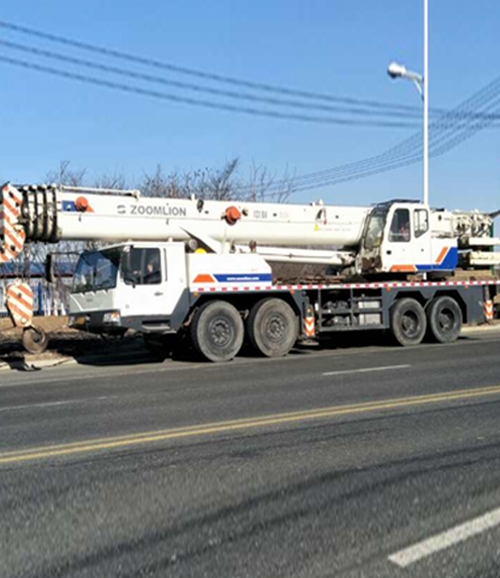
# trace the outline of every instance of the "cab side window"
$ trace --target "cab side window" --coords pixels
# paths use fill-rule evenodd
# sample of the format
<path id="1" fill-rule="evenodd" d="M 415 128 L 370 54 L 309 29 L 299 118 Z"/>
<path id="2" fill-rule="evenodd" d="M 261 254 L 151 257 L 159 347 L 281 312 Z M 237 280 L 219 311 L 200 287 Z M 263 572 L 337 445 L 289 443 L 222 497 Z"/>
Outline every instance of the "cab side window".
<path id="1" fill-rule="evenodd" d="M 428 211 L 425 209 L 415 209 L 414 214 L 414 232 L 416 239 L 426 233 L 429 229 L 429 224 Z"/>
<path id="2" fill-rule="evenodd" d="M 123 277 L 126 284 L 137 285 L 144 285 L 157 284 L 161 283 L 161 269 L 160 250 L 152 248 L 141 249 L 137 248 L 131 248 L 128 254 L 123 267 Z"/>
<path id="3" fill-rule="evenodd" d="M 389 236 L 389 241 L 394 242 L 410 242 L 410 213 L 409 209 L 405 209 L 401 208 L 395 210 L 391 224 Z"/>

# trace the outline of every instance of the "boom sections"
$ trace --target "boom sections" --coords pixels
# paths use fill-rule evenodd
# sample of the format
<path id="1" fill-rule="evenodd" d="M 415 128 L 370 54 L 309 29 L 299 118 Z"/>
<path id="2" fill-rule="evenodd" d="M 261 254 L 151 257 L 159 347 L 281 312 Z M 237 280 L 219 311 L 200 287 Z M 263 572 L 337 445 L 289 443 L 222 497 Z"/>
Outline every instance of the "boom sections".
<path id="1" fill-rule="evenodd" d="M 429 209 L 417 203 L 394 201 L 372 207 L 338 206 L 315 204 L 287 204 L 195 199 L 178 199 L 142 196 L 139 191 L 43 185 L 15 186 L 7 184 L 0 191 L 0 264 L 16 258 L 22 250 L 25 241 L 51 243 L 66 240 L 116 242 L 141 241 L 195 241 L 194 245 L 219 254 L 231 252 L 248 253 L 256 252 L 266 257 L 268 261 L 287 261 L 328 264 L 340 269 L 354 264 L 358 256 L 360 262 L 379 264 L 374 269 L 388 270 L 378 263 L 392 253 L 396 259 L 401 244 L 385 247 L 387 253 L 381 254 L 381 241 L 403 233 L 389 230 L 389 222 L 398 211 L 409 213 L 406 207 L 412 210 L 412 245 L 421 245 L 431 258 L 425 266 L 430 270 L 437 264 L 434 253 L 441 254 L 440 239 L 450 239 L 449 245 L 457 244 L 464 267 L 499 265 L 498 254 L 492 250 L 500 241 L 492 237 L 493 220 L 498 213 L 460 212 Z M 417 255 L 405 250 L 401 256 L 405 261 L 396 263 L 397 267 L 407 267 L 424 254 Z M 374 215 L 386 220 L 377 224 L 381 236 L 369 243 L 363 240 L 364 235 L 373 237 Z M 426 215 L 419 224 L 413 219 L 417 214 Z"/>
<path id="2" fill-rule="evenodd" d="M 31 186 L 18 188 L 6 184 L 1 203 L 8 203 L 8 196 L 13 194 L 21 209 L 13 216 L 11 225 L 25 232 L 25 240 L 51 243 L 63 240 L 97 240 L 110 242 L 135 241 L 186 241 L 195 238 L 217 252 L 233 244 L 249 244 L 278 246 L 355 247 L 360 241 L 366 217 L 370 209 L 365 207 L 326 206 L 321 204 L 301 205 L 191 199 L 176 199 L 141 196 L 140 191 L 124 191 L 56 186 Z"/>

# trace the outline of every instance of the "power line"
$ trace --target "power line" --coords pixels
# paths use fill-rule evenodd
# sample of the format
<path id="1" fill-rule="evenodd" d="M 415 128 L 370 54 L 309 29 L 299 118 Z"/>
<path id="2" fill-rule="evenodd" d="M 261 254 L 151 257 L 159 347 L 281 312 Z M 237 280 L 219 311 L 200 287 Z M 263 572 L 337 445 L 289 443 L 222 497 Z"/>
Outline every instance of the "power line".
<path id="1" fill-rule="evenodd" d="M 385 103 L 380 101 L 339 96 L 316 92 L 290 88 L 271 84 L 241 79 L 226 75 L 198 70 L 132 54 L 125 52 L 76 40 L 66 37 L 31 28 L 6 21 L 0 19 L 0 27 L 18 33 L 83 50 L 89 51 L 97 54 L 176 73 L 188 75 L 206 80 L 238 86 L 268 92 L 327 102 L 340 103 L 367 107 L 414 112 L 420 109 L 417 107 L 408 105 Z"/>
<path id="2" fill-rule="evenodd" d="M 5 21 L 0 20 L 0 27 L 15 33 L 22 34 L 109 57 L 114 58 L 176 73 L 188 75 L 207 80 L 273 93 L 292 96 L 308 100 L 316 100 L 340 104 L 347 104 L 356 107 L 386 110 L 394 115 L 403 111 L 410 116 L 420 116 L 421 112 L 420 107 L 393 103 L 389 103 L 373 100 L 339 96 L 312 91 L 308 91 L 242 79 L 220 74 L 198 70 L 132 54 L 105 47 L 84 42 Z M 239 98 L 239 94 L 226 91 L 214 92 L 218 89 L 209 89 L 209 87 L 191 86 L 185 85 L 184 88 L 205 91 L 232 97 Z M 432 107 L 429 112 L 433 114 L 442 114 L 448 112 L 444 109 Z M 316 108 L 320 105 L 309 104 Z"/>
<path id="3" fill-rule="evenodd" d="M 109 73 L 124 75 L 133 78 L 226 97 L 250 100 L 278 106 L 288 106 L 306 109 L 332 110 L 349 114 L 378 115 L 401 115 L 404 109 L 407 116 L 415 114 L 416 107 L 398 105 L 297 90 L 249 81 L 177 66 L 77 41 L 5 22 L 0 20 L 0 27 L 21 33 L 124 60 L 175 72 L 194 75 L 204 79 L 313 100 L 350 104 L 357 108 L 345 108 L 292 101 L 285 99 L 267 98 L 245 93 L 216 89 L 191 83 L 187 83 L 106 65 L 45 50 L 6 41 L 0 41 L 6 47 Z M 446 112 L 432 125 L 430 157 L 440 156 L 490 125 L 500 117 L 495 100 L 498 96 L 498 78 L 455 109 Z M 146 96 L 223 110 L 276 118 L 359 126 L 388 126 L 395 127 L 412 126 L 407 123 L 380 121 L 356 121 L 351 119 L 282 113 L 278 111 L 228 105 L 223 103 L 191 98 L 163 92 L 154 91 L 40 65 L 19 59 L 0 57 L 6 63 L 78 81 Z M 298 186 L 293 186 L 293 192 L 329 185 L 365 177 L 421 161 L 421 136 L 417 133 L 399 144 L 376 156 L 298 177 Z M 283 181 L 272 184 L 271 188 L 276 189 L 283 185 Z M 374 107 L 382 110 L 363 110 L 359 107 Z M 437 112 L 443 109 L 432 109 Z"/>
<path id="4" fill-rule="evenodd" d="M 312 108 L 320 110 L 339 112 L 345 111 L 354 114 L 387 116 L 390 111 L 391 116 L 420 117 L 421 112 L 419 107 L 348 97 L 340 97 L 322 93 L 301 90 L 251 81 L 189 68 L 155 60 L 80 41 L 0 20 L 0 27 L 14 32 L 89 51 L 105 56 L 184 74 L 219 82 L 260 90 L 299 97 L 306 99 L 348 104 L 353 106 L 344 108 L 313 103 L 308 104 L 282 99 L 265 98 L 250 94 L 218 89 L 171 80 L 99 64 L 33 47 L 29 47 L 6 41 L 0 42 L 5 46 L 15 49 L 64 61 L 127 76 L 134 78 L 227 97 L 259 101 L 264 103 L 302 108 Z M 434 114 L 444 114 L 446 110 L 439 108 L 433 108 L 429 111 Z M 369 110 L 374 108 L 382 110 Z"/>
<path id="5" fill-rule="evenodd" d="M 417 153 L 410 155 L 413 146 L 421 147 L 416 142 L 418 135 L 414 135 L 380 155 L 331 169 L 301 176 L 298 185 L 293 187 L 293 192 L 297 192 L 365 177 L 420 161 L 421 155 Z M 195 100 L 107 81 L 44 66 L 17 59 L 0 56 L 0 61 L 30 69 L 88 83 L 142 95 L 192 104 L 220 108 L 233 111 L 235 107 L 203 101 Z M 264 111 L 247 108 L 243 111 L 252 114 L 282 118 L 291 118 L 303 120 L 305 115 L 286 115 L 272 111 Z M 485 118 L 476 121 L 476 131 L 492 123 L 492 117 L 489 113 Z M 347 124 L 352 124 L 356 122 L 338 118 L 338 123 Z M 305 117 L 308 120 L 323 121 L 318 117 Z M 269 193 L 265 196 L 274 196 L 281 193 Z M 461 136 L 457 142 L 462 142 L 466 137 Z M 276 188 L 283 184 L 277 183 L 272 186 Z M 449 114 L 456 114 L 457 108 Z M 469 125 L 474 117 L 469 117 Z M 497 108 L 493 112 L 498 113 Z M 238 112 L 243 110 L 239 107 Z"/>
<path id="6" fill-rule="evenodd" d="M 439 156 L 451 150 L 481 130 L 488 127 L 498 115 L 500 109 L 497 105 L 500 97 L 500 76 L 447 114 L 431 125 L 430 156 Z M 293 192 L 301 191 L 373 175 L 421 161 L 422 149 L 421 133 L 419 132 L 384 152 L 378 155 L 365 159 L 297 177 L 293 187 Z M 267 196 L 275 196 L 283 193 L 278 190 L 288 184 L 286 180 L 273 183 L 270 187 Z M 273 193 L 274 188 L 279 192 Z M 455 120 L 450 123 L 450 118 Z"/>
<path id="7" fill-rule="evenodd" d="M 311 103 L 288 99 L 256 96 L 252 94 L 218 89 L 170 79 L 103 64 L 50 51 L 30 46 L 23 45 L 0 39 L 0 45 L 12 49 L 33 55 L 45 57 L 50 59 L 85 67 L 102 72 L 115 74 L 138 80 L 155 83 L 208 94 L 267 104 L 310 110 L 314 110 L 368 116 L 396 116 L 406 118 L 417 117 L 417 113 L 396 111 L 392 112 L 381 110 L 366 109 L 343 105 L 328 105 L 311 102 Z"/>
<path id="8" fill-rule="evenodd" d="M 25 60 L 0 55 L 0 61 L 19 67 L 85 83 L 108 88 L 128 93 L 140 95 L 168 101 L 224 111 L 241 113 L 256 116 L 287 120 L 291 120 L 314 123 L 351 126 L 395 128 L 406 128 L 414 126 L 414 124 L 401 121 L 367 120 L 358 120 L 325 116 L 313 116 L 302 114 L 286 113 L 270 110 L 239 106 L 206 100 L 187 97 L 165 92 L 156 91 L 107 80 L 33 63 Z"/>

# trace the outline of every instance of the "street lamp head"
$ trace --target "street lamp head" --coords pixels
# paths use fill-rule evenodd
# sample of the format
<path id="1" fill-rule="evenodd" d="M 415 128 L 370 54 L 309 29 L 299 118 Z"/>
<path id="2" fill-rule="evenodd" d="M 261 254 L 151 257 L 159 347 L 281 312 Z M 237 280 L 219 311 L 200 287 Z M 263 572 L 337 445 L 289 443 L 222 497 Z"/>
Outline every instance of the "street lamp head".
<path id="1" fill-rule="evenodd" d="M 407 73 L 406 67 L 400 64 L 395 62 L 391 62 L 387 70 L 388 75 L 393 79 L 404 77 Z"/>

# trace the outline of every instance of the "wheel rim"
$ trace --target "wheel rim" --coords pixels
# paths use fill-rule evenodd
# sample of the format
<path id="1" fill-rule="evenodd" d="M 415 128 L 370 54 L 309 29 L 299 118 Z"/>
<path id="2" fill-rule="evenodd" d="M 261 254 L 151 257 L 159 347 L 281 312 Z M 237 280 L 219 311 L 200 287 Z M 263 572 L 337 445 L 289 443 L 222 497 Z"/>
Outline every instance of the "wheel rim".
<path id="1" fill-rule="evenodd" d="M 218 348 L 223 348 L 227 346 L 231 341 L 233 332 L 231 325 L 226 319 L 220 318 L 213 320 L 209 327 L 209 334 L 211 342 Z"/>
<path id="2" fill-rule="evenodd" d="M 282 316 L 278 315 L 272 315 L 269 319 L 267 324 L 266 331 L 266 335 L 270 341 L 277 342 L 282 340 L 286 332 L 286 325 Z"/>
<path id="3" fill-rule="evenodd" d="M 455 318 L 452 311 L 448 309 L 444 309 L 439 312 L 438 319 L 439 329 L 445 332 L 453 330 Z"/>
<path id="4" fill-rule="evenodd" d="M 408 338 L 414 338 L 418 333 L 420 324 L 418 316 L 412 311 L 406 311 L 402 317 L 401 324 L 401 328 L 404 334 Z"/>

